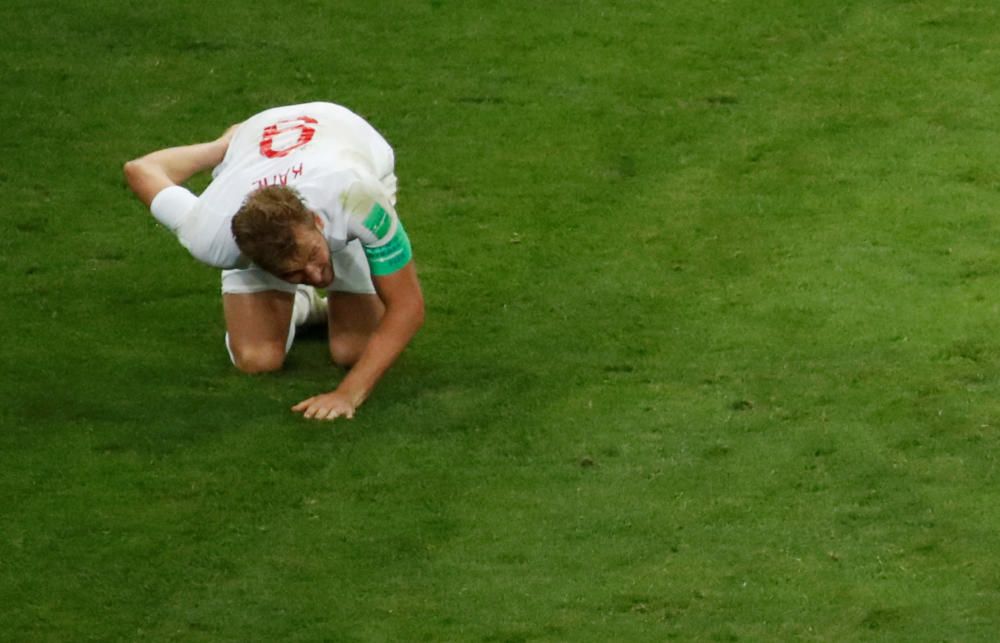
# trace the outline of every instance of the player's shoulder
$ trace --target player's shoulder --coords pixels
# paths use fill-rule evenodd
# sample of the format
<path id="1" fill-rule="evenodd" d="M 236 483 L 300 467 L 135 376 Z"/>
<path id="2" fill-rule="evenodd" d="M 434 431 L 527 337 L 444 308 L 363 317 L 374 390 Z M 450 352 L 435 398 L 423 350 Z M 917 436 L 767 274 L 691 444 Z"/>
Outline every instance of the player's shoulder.
<path id="1" fill-rule="evenodd" d="M 388 205 L 391 200 L 391 196 L 385 185 L 370 172 L 362 168 L 355 167 L 344 170 L 341 176 L 342 186 L 340 198 L 347 211 L 351 212 L 368 211 L 374 202 L 381 202 Z"/>

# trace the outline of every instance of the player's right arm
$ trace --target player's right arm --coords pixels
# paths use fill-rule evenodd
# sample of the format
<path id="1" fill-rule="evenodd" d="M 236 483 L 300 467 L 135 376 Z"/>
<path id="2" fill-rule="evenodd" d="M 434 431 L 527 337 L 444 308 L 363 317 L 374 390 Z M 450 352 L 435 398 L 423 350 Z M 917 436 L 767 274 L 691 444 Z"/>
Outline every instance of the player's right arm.
<path id="1" fill-rule="evenodd" d="M 233 125 L 219 138 L 213 141 L 163 149 L 128 162 L 123 168 L 130 188 L 149 209 L 155 218 L 177 236 L 178 240 L 197 260 L 214 267 L 226 269 L 246 266 L 226 226 L 226 233 L 220 234 L 219 218 L 199 213 L 199 199 L 181 184 L 195 174 L 219 165 L 223 160 L 238 125 Z"/>
<path id="2" fill-rule="evenodd" d="M 151 205 L 156 195 L 166 188 L 181 184 L 199 172 L 215 167 L 223 160 L 231 139 L 238 125 L 233 125 L 222 136 L 213 141 L 163 149 L 129 161 L 124 166 L 124 173 L 130 188 L 147 207 Z"/>

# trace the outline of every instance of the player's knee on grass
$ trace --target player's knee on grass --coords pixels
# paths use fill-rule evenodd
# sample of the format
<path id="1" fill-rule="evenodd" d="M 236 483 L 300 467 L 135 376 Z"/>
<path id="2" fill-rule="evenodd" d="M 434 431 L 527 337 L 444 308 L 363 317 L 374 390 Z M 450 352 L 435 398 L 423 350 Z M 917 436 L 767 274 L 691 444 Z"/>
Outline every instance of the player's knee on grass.
<path id="1" fill-rule="evenodd" d="M 367 344 L 368 338 L 367 336 L 362 337 L 354 335 L 344 336 L 331 337 L 329 343 L 330 352 L 332 360 L 337 366 L 344 368 L 350 368 L 357 362 L 364 350 Z"/>
<path id="2" fill-rule="evenodd" d="M 248 374 L 260 373 L 276 371 L 282 368 L 286 353 L 284 345 L 276 343 L 266 343 L 246 346 L 230 346 L 230 352 L 234 365 L 241 371 Z"/>

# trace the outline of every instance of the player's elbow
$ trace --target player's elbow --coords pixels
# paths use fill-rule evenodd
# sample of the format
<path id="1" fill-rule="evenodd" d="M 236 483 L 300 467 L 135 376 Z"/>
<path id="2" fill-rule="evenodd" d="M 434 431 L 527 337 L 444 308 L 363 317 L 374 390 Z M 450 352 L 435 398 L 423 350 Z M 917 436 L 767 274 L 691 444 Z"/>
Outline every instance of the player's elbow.
<path id="1" fill-rule="evenodd" d="M 423 325 L 425 321 L 425 307 L 423 298 L 421 296 L 414 305 L 413 310 L 411 313 L 411 319 L 414 326 L 414 332 L 420 329 Z"/>
<path id="2" fill-rule="evenodd" d="M 126 162 L 123 167 L 123 173 L 128 186 L 134 191 L 136 190 L 135 186 L 141 181 L 141 177 L 143 173 L 142 163 L 142 159 L 134 159 Z"/>
<path id="3" fill-rule="evenodd" d="M 146 189 L 152 171 L 142 157 L 128 161 L 124 164 L 123 169 L 124 176 L 127 184 L 134 194 L 142 198 L 147 190 Z"/>
<path id="4" fill-rule="evenodd" d="M 419 294 L 405 302 L 402 314 L 408 322 L 413 333 L 415 333 L 423 326 L 425 319 L 425 306 L 422 294 Z"/>
<path id="5" fill-rule="evenodd" d="M 131 191 L 148 207 L 158 192 L 172 183 L 155 163 L 150 162 L 145 156 L 126 162 L 123 167 L 123 172 L 127 183 Z"/>

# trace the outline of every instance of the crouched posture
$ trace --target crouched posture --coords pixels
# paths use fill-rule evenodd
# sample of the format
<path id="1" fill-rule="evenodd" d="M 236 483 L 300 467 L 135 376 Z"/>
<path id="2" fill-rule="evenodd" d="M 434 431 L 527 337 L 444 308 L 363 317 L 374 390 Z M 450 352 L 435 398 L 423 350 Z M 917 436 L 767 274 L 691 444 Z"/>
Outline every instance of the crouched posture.
<path id="1" fill-rule="evenodd" d="M 234 126 L 214 141 L 163 149 L 124 164 L 129 187 L 198 260 L 222 269 L 223 305 L 227 329 L 226 346 L 236 367 L 250 373 L 280 369 L 297 327 L 319 311 L 328 318 L 330 354 L 336 363 L 351 369 L 335 390 L 302 401 L 291 409 L 315 419 L 350 418 L 423 323 L 423 300 L 413 263 L 410 243 L 395 210 L 396 181 L 392 148 L 365 120 L 341 106 L 319 102 L 270 109 Z M 213 168 L 213 181 L 199 197 L 180 185 L 194 174 Z M 327 289 L 325 306 L 313 289 Z"/>

